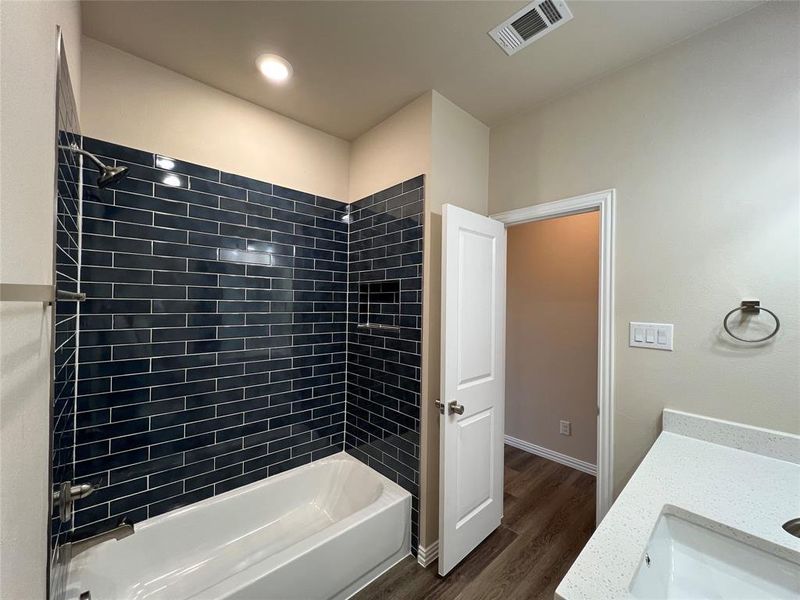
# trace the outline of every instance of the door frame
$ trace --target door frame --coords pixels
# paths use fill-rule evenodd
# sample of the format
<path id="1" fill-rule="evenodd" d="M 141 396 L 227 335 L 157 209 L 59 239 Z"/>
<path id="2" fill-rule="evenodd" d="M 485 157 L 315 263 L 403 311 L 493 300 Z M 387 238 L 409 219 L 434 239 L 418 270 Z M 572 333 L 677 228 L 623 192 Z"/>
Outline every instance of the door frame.
<path id="1" fill-rule="evenodd" d="M 613 498 L 614 416 L 614 347 L 613 343 L 614 325 L 614 279 L 615 189 L 608 189 L 579 196 L 533 205 L 527 207 L 490 215 L 494 219 L 503 222 L 507 228 L 512 225 L 598 211 L 600 219 L 599 283 L 598 296 L 598 364 L 597 399 L 598 412 L 596 496 L 596 524 L 600 523 L 612 504 Z"/>

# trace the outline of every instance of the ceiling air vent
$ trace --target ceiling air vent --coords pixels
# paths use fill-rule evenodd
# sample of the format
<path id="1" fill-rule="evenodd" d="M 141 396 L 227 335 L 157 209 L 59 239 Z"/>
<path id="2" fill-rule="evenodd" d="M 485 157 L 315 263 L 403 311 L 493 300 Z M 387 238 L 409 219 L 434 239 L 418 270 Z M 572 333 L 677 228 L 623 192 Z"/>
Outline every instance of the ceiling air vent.
<path id="1" fill-rule="evenodd" d="M 527 6 L 490 31 L 489 34 L 508 55 L 512 55 L 520 50 L 573 18 L 573 15 L 563 0 L 546 0 L 535 2 Z"/>

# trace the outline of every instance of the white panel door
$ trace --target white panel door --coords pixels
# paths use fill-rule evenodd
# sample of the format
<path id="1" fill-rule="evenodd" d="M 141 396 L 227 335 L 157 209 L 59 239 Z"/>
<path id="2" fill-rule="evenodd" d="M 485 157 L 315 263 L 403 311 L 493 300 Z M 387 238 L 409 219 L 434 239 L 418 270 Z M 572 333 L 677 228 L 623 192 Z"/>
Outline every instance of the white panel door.
<path id="1" fill-rule="evenodd" d="M 506 234 L 504 225 L 498 221 L 447 204 L 443 206 L 442 307 L 442 385 L 440 427 L 439 574 L 445 575 L 500 524 L 503 507 L 503 465 L 505 337 Z"/>

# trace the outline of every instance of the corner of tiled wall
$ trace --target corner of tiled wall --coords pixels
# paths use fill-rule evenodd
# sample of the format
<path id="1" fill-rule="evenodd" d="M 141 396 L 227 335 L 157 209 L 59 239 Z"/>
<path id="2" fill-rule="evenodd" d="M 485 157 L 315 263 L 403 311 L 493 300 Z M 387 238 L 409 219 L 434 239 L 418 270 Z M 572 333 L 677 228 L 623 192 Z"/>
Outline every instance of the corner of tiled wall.
<path id="1" fill-rule="evenodd" d="M 419 526 L 421 332 L 422 328 L 422 283 L 424 206 L 424 178 L 419 176 L 376 193 L 353 204 L 350 231 L 349 289 L 347 419 L 345 446 L 347 451 L 412 493 L 412 548 L 416 554 Z M 397 283 L 399 307 L 392 302 L 371 302 L 369 320 L 364 314 L 362 296 L 374 283 Z"/>

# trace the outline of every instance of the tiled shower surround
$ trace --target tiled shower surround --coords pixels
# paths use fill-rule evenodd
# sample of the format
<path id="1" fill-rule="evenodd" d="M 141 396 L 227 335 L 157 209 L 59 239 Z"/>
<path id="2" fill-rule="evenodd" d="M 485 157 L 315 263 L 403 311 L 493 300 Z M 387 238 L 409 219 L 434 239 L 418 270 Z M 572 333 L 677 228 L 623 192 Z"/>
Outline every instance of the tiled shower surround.
<path id="1" fill-rule="evenodd" d="M 80 503 L 74 524 L 80 536 L 108 527 L 124 516 L 139 521 L 342 450 L 345 413 L 347 226 L 341 219 L 345 204 L 175 160 L 172 171 L 157 170 L 154 155 L 85 138 L 83 147 L 105 158 L 130 167 L 129 176 L 108 190 L 84 189 L 82 288 L 90 298 L 82 304 L 75 478 L 94 481 L 102 488 Z M 162 185 L 168 175 L 182 187 Z"/>
<path id="2" fill-rule="evenodd" d="M 176 160 L 171 170 L 160 169 L 157 155 L 84 137 L 84 148 L 130 170 L 128 177 L 106 190 L 84 187 L 81 289 L 89 296 L 81 306 L 75 461 L 75 480 L 96 482 L 97 492 L 79 502 L 74 524 L 76 539 L 107 529 L 124 517 L 140 521 L 343 450 L 349 399 L 346 394 L 348 361 L 348 223 L 342 219 L 347 204 Z M 403 482 L 399 469 L 391 476 L 416 493 L 416 475 Z M 87 170 L 84 180 L 95 181 Z"/>
<path id="3" fill-rule="evenodd" d="M 423 177 L 418 177 L 353 203 L 350 231 L 348 361 L 346 449 L 351 454 L 401 485 L 412 493 L 412 545 L 415 551 L 418 545 L 419 499 L 419 439 L 422 300 Z M 366 323 L 382 325 L 389 328 L 365 328 Z"/>

